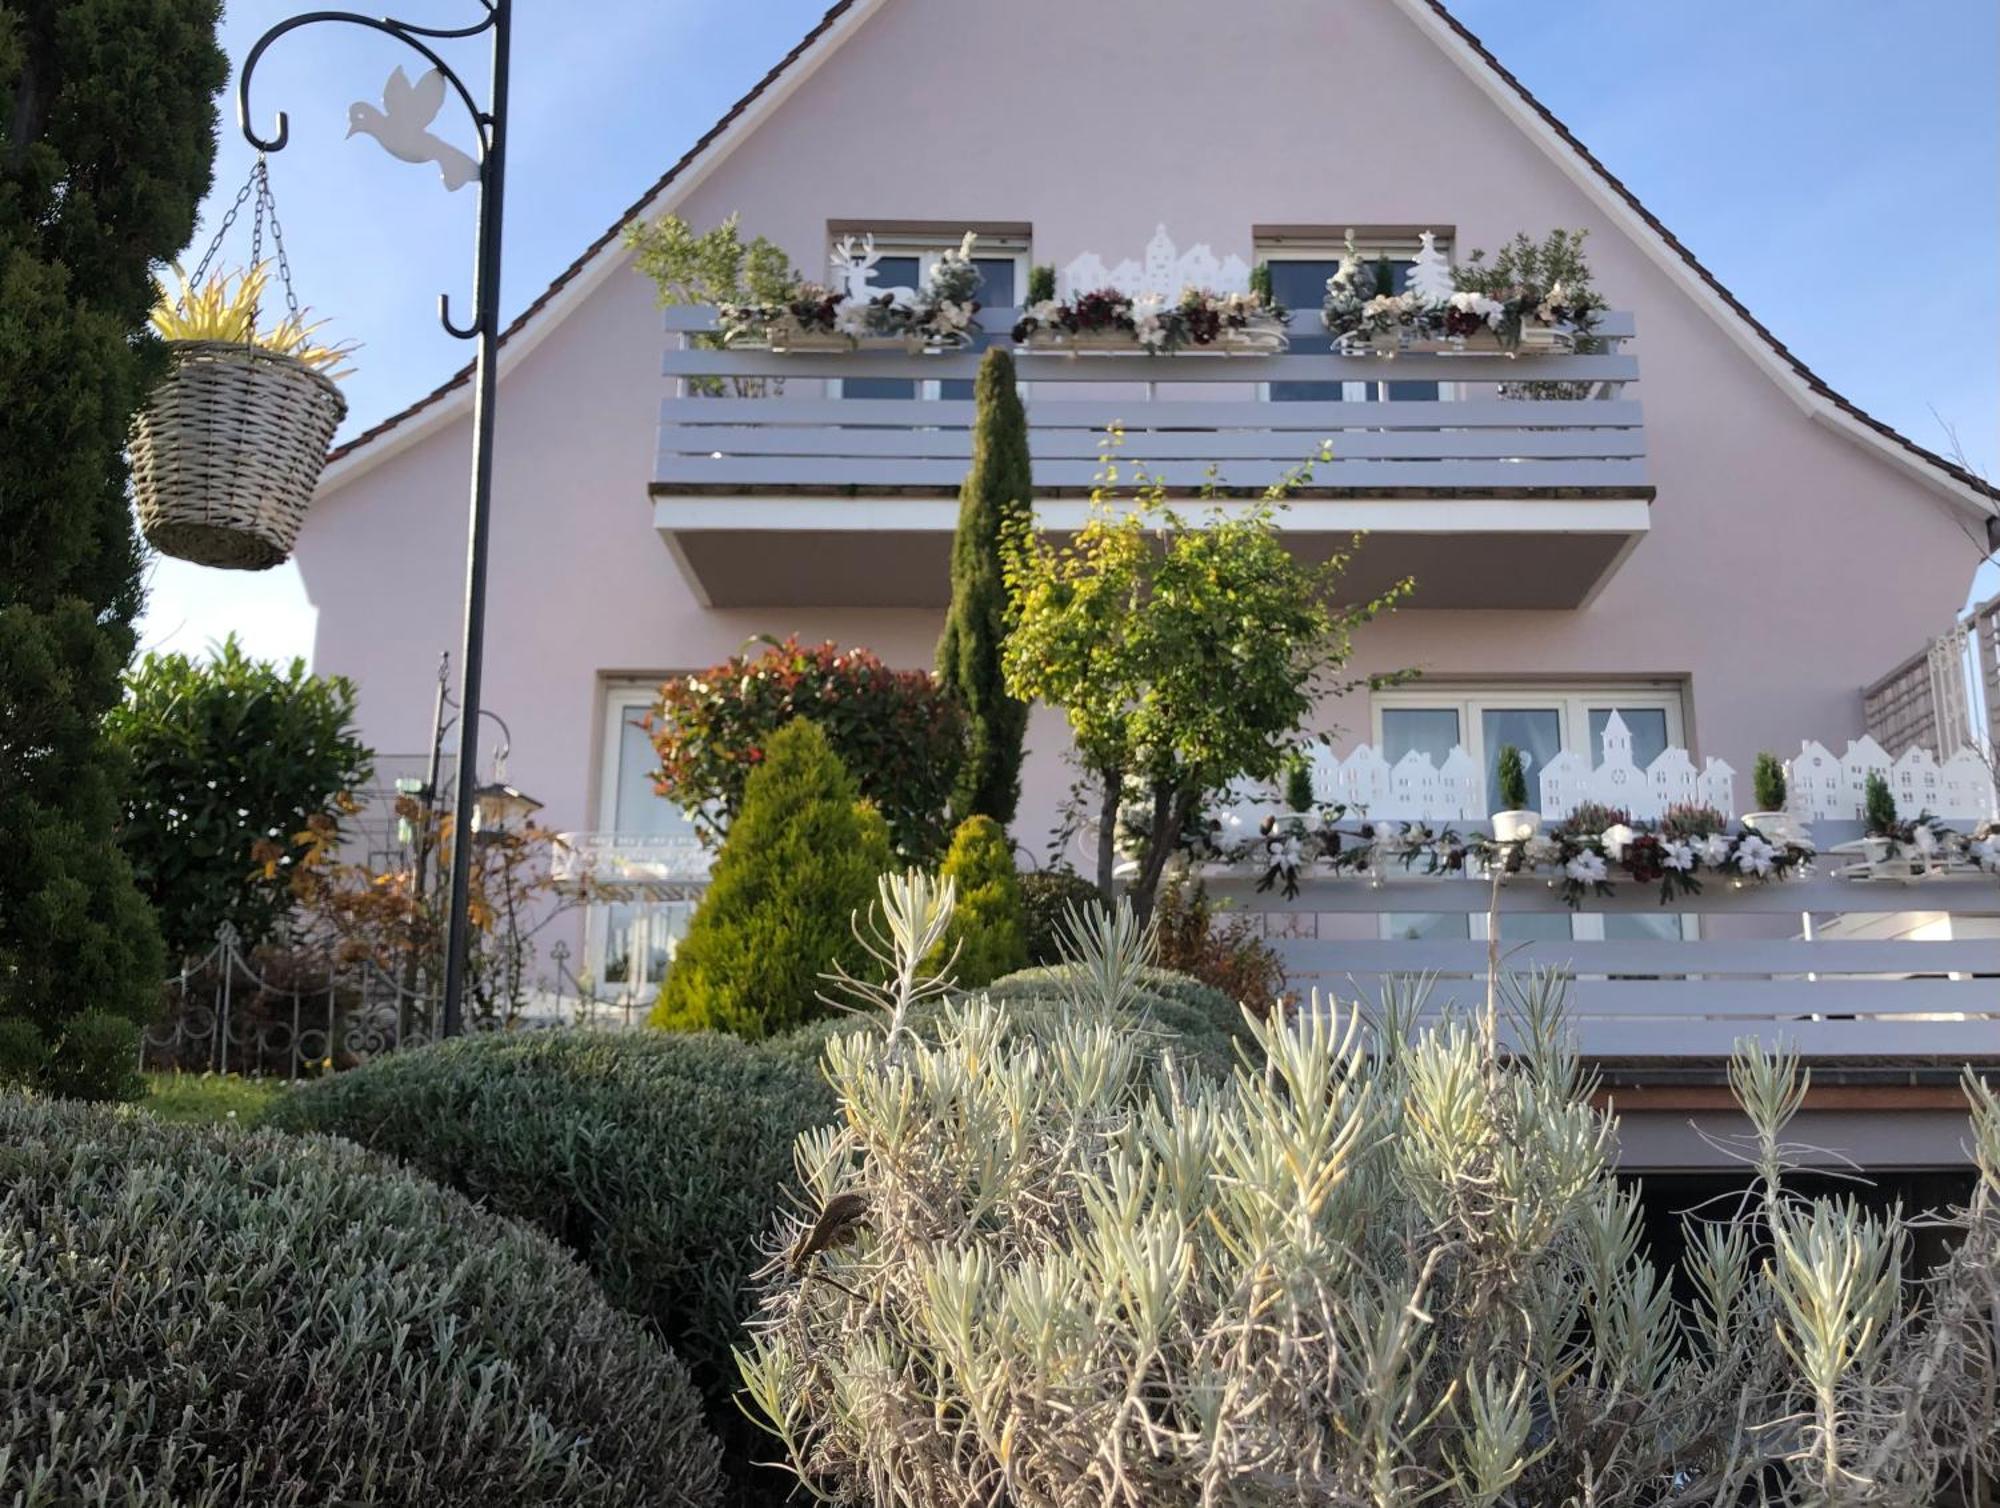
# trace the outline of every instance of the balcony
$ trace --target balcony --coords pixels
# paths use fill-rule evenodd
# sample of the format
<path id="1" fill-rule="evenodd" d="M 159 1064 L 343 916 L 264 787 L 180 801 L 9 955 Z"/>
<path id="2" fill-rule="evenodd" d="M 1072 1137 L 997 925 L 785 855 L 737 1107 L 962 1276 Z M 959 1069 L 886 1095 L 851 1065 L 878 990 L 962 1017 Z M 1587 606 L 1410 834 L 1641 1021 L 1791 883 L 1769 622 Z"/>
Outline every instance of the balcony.
<path id="1" fill-rule="evenodd" d="M 707 886 L 714 853 L 686 835 L 653 835 L 603 831 L 558 833 L 551 842 L 551 880 L 558 893 L 586 899 L 610 901 L 670 901 L 696 898 Z"/>
<path id="2" fill-rule="evenodd" d="M 1397 356 L 1021 353 L 1018 369 L 1029 417 L 1040 523 L 1059 532 L 1082 523 L 1110 427 L 1123 428 L 1123 474 L 1141 465 L 1183 497 L 1213 475 L 1229 500 L 1247 499 L 1329 447 L 1283 518 L 1297 551 L 1322 558 L 1362 530 L 1370 536 L 1348 577 L 1358 596 L 1414 575 L 1416 608 L 1573 608 L 1585 603 L 1646 531 L 1652 494 L 1628 313 L 1604 321 L 1605 352 L 1591 355 L 1407 354 Z M 707 309 L 668 310 L 677 341 L 663 369 L 684 391 L 665 400 L 654 483 L 655 524 L 703 601 L 712 606 L 939 607 L 946 602 L 956 492 L 969 463 L 973 403 L 944 386 L 974 377 L 978 354 L 812 353 L 692 349 L 683 336 L 713 327 Z M 913 396 L 841 396 L 843 382 L 907 383 Z M 1004 345 L 1016 311 L 984 310 L 982 325 Z M 1533 398 L 1520 385 L 1561 383 L 1565 397 Z M 689 391 L 703 379 L 721 379 L 721 396 Z M 1310 311 L 1294 316 L 1297 331 L 1317 324 Z"/>

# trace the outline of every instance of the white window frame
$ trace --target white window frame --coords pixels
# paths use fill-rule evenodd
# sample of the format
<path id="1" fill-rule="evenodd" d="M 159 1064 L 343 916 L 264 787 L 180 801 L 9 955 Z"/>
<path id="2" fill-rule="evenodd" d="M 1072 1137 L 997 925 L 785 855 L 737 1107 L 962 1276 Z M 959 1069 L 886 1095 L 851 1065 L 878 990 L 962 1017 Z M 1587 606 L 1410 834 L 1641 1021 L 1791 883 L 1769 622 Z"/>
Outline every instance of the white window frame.
<path id="1" fill-rule="evenodd" d="M 1555 683 L 1541 687 L 1502 683 L 1495 684 L 1428 682 L 1376 692 L 1371 700 L 1371 739 L 1378 751 L 1385 746 L 1383 713 L 1388 709 L 1455 710 L 1459 717 L 1460 743 L 1482 771 L 1486 767 L 1481 710 L 1557 708 L 1561 713 L 1563 749 L 1583 751 L 1596 759 L 1589 747 L 1589 709 L 1595 705 L 1664 710 L 1666 714 L 1668 746 L 1692 749 L 1687 742 L 1684 691 L 1679 685 L 1655 683 Z"/>
<path id="2" fill-rule="evenodd" d="M 1340 261 L 1345 255 L 1345 236 L 1259 236 L 1254 242 L 1253 261 Z M 1364 263 L 1385 255 L 1393 260 L 1413 259 L 1422 246 L 1417 236 L 1356 235 L 1354 243 Z M 1386 385 L 1397 378 L 1385 377 L 1377 383 L 1348 382 L 1343 384 L 1343 401 L 1367 401 L 1350 397 L 1346 389 L 1373 386 L 1384 390 L 1377 393 L 1374 401 L 1387 401 Z M 1439 401 L 1463 401 L 1465 384 L 1439 381 Z M 1453 259 L 1454 237 L 1434 235 L 1434 245 Z M 1271 401 L 1269 383 L 1258 384 L 1257 401 Z M 1318 319 L 1318 307 L 1308 311 L 1293 311 L 1294 321 L 1303 313 L 1309 318 Z"/>
<path id="3" fill-rule="evenodd" d="M 623 726 L 632 713 L 649 708 L 657 699 L 659 685 L 669 677 L 664 673 L 655 677 L 605 681 L 598 711 L 601 750 L 598 771 L 598 790 L 595 804 L 597 831 L 617 831 L 617 806 Z M 610 920 L 607 908 L 614 905 L 630 905 L 642 912 L 662 912 L 686 902 L 631 902 L 592 900 L 585 907 L 584 964 L 597 988 L 609 990 L 604 974 Z M 659 980 L 627 981 L 616 988 L 656 991 Z M 638 952 L 647 951 L 643 930 L 648 921 L 642 917 Z"/>
<path id="4" fill-rule="evenodd" d="M 885 256 L 917 256 L 919 286 L 947 252 L 955 252 L 963 242 L 963 231 L 954 234 L 941 230 L 935 234 L 919 232 L 874 233 L 875 250 Z M 1012 261 L 1017 297 L 1025 301 L 1027 281 L 1031 268 L 1031 246 L 1026 236 L 981 236 L 974 250 L 975 261 Z M 916 383 L 915 398 L 934 401 L 941 397 L 941 380 L 920 378 Z M 828 236 L 828 255 L 844 239 L 862 240 L 863 232 L 845 231 Z M 829 379 L 826 391 L 830 399 L 844 396 L 844 383 L 839 379 Z"/>

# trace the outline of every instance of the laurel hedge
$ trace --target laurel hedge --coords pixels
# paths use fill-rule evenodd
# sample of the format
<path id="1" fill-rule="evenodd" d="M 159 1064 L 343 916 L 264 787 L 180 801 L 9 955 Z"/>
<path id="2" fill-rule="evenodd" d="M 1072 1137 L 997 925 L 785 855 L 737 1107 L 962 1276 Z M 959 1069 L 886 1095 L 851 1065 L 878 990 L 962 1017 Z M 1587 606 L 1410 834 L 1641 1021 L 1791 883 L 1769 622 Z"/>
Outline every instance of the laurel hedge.
<path id="1" fill-rule="evenodd" d="M 141 1113 L 0 1094 L 0 1501 L 28 1505 L 172 1504 L 179 1508 L 410 1504 L 449 1508 L 556 1502 L 588 1508 L 708 1508 L 719 1500 L 719 1455 L 684 1367 L 634 1320 L 605 1301 L 584 1271 L 547 1239 L 357 1148 L 327 1139 L 164 1124 Z"/>

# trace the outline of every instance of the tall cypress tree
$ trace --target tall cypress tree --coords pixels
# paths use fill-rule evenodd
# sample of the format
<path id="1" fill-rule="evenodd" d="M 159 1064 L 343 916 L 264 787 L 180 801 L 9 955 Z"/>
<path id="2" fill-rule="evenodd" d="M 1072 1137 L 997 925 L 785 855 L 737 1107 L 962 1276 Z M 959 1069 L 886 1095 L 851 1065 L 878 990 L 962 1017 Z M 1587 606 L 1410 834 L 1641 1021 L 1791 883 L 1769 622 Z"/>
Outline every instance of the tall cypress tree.
<path id="1" fill-rule="evenodd" d="M 937 658 L 939 680 L 964 704 L 968 725 L 967 756 L 954 791 L 951 810 L 954 823 L 985 815 L 1006 828 L 1017 810 L 1028 706 L 1005 693 L 1001 664 L 1007 595 L 1002 569 L 1002 540 L 1009 529 L 1031 524 L 1033 487 L 1026 418 L 1016 387 L 1014 364 L 1010 352 L 996 347 L 985 354 L 975 385 L 976 409 L 971 468 L 962 487 L 951 561 L 952 599 Z"/>
<path id="2" fill-rule="evenodd" d="M 100 1019 L 72 1031 L 70 1021 L 91 1010 L 141 1021 L 159 1005 L 164 958 L 156 923 L 115 843 L 120 769 L 101 727 L 135 643 L 132 623 L 141 603 L 140 557 L 126 493 L 125 441 L 131 416 L 164 368 L 165 349 L 147 333 L 154 266 L 185 247 L 213 172 L 217 94 L 228 74 L 216 37 L 218 0 L 0 0 L 0 1017 L 29 1023 L 60 1082 L 88 1090 L 64 1055 L 106 1040 Z"/>

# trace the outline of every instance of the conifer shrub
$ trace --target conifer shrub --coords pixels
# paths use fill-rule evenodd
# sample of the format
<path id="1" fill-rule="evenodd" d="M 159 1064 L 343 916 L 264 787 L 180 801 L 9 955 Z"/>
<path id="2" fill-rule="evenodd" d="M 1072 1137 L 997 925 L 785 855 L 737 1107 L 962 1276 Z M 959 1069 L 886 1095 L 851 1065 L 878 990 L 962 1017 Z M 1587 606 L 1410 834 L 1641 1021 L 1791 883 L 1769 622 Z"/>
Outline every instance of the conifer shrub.
<path id="1" fill-rule="evenodd" d="M 1781 811 L 1785 810 L 1788 793 L 1788 783 L 1784 766 L 1775 754 L 1765 751 L 1757 754 L 1753 768 L 1753 790 L 1758 809 L 1762 811 Z"/>
<path id="2" fill-rule="evenodd" d="M 791 1144 L 798 1133 L 832 1118 L 834 1103 L 815 1065 L 716 1033 L 541 1031 L 470 1036 L 378 1058 L 364 1066 L 302 1085 L 272 1109 L 265 1124 L 295 1131 L 333 1133 L 389 1155 L 493 1210 L 536 1226 L 574 1253 L 590 1269 L 612 1304 L 647 1321 L 686 1363 L 723 1423 L 735 1377 L 731 1353 L 750 1299 L 744 1290 L 792 1169 Z"/>
<path id="3" fill-rule="evenodd" d="M 957 985 L 966 988 L 976 987 L 1025 967 L 1028 961 L 1021 894 L 1010 843 L 1002 826 L 990 817 L 974 816 L 959 825 L 942 869 L 942 876 L 955 884 L 956 902 L 950 926 L 933 963 L 938 970 L 948 966 Z"/>
<path id="4" fill-rule="evenodd" d="M 1640 1198 L 1614 1180 L 1613 1133 L 1560 1029 L 1560 980 L 1502 981 L 1520 1009 L 1507 1055 L 1483 1023 L 1452 1018 L 1418 1032 L 1363 1033 L 1359 1013 L 1326 1006 L 1255 1026 L 1259 1061 L 1222 1080 L 1176 1072 L 1116 1015 L 1076 1008 L 1027 1032 L 989 991 L 957 1001 L 918 1039 L 849 1032 L 826 1048 L 843 1118 L 799 1147 L 806 1219 L 841 1202 L 845 1240 L 816 1248 L 803 1273 L 773 1278 L 743 1371 L 749 1398 L 822 1500 L 854 1505 L 1294 1503 L 1629 1508 L 1757 1503 L 1773 1508 L 1925 1508 L 1945 1500 L 1979 1455 L 1994 1455 L 1995 1324 L 2000 1321 L 2000 1102 L 1969 1080 L 1980 1183 L 1970 1207 L 1950 1218 L 1959 1247 L 1913 1295 L 1900 1282 L 1915 1220 L 1793 1190 L 1786 1129 L 1808 1089 L 1796 1059 L 1745 1043 L 1730 1066 L 1758 1184 L 1740 1208 L 1688 1214 L 1687 1303 L 1645 1253 Z M 1385 1001 L 1406 1022 L 1420 1001 Z"/>
<path id="5" fill-rule="evenodd" d="M 890 867 L 887 829 L 879 815 L 858 804 L 856 785 L 817 726 L 800 718 L 779 732 L 745 787 L 743 801 L 651 1015 L 652 1025 L 674 1030 L 723 1030 L 754 1040 L 786 1030 L 827 1012 L 820 995 L 824 973 L 837 966 L 861 968 L 865 955 L 853 932 L 853 918 L 873 903 L 877 877 Z"/>
<path id="6" fill-rule="evenodd" d="M 707 1508 L 718 1501 L 718 1453 L 682 1364 L 598 1292 L 587 1274 L 547 1239 L 359 1149 L 334 1140 L 163 1124 L 146 1115 L 0 1095 L 7 1176 L 0 1194 L 0 1501 L 25 1504 L 170 1504 L 178 1508 L 313 1508 L 323 1504 L 489 1508 L 555 1502 L 582 1508 Z"/>
<path id="7" fill-rule="evenodd" d="M 1063 955 L 1063 930 L 1066 916 L 1073 909 L 1101 904 L 1102 897 L 1096 885 L 1070 869 L 1032 870 L 1017 876 L 1023 905 L 1028 965 L 1045 966 L 1061 962 Z"/>

